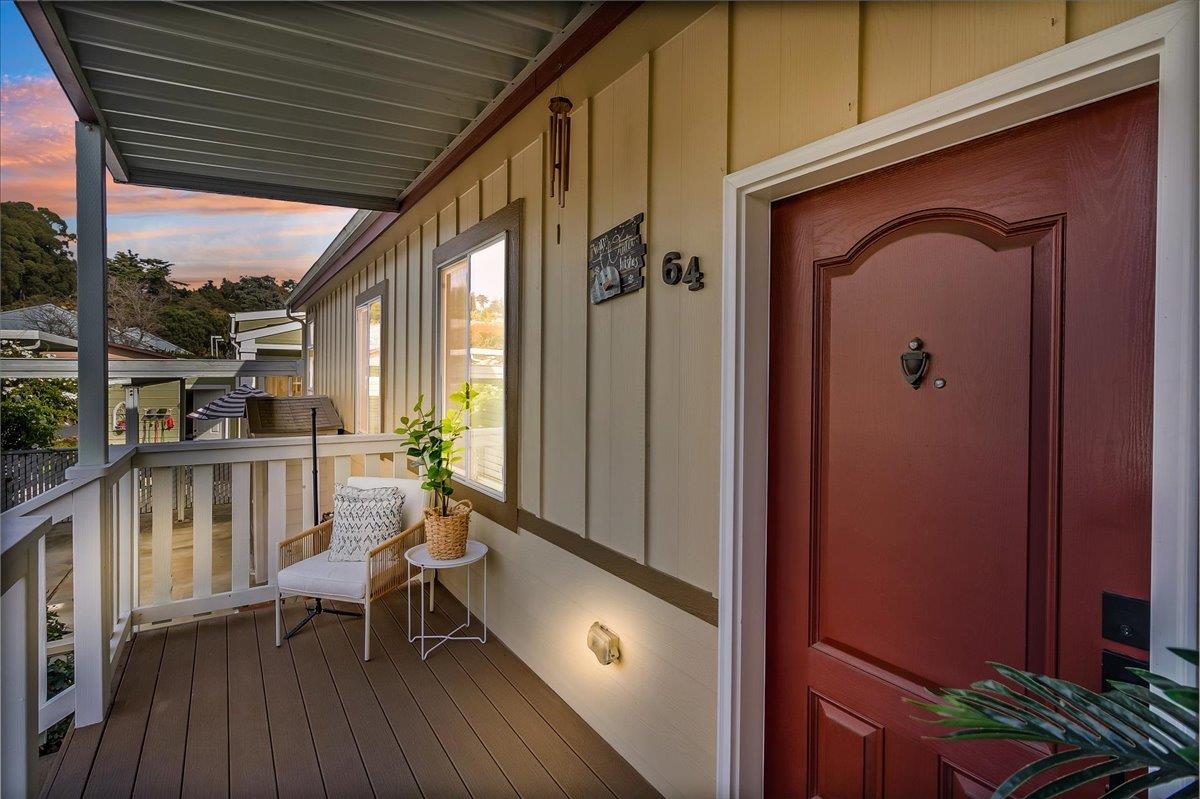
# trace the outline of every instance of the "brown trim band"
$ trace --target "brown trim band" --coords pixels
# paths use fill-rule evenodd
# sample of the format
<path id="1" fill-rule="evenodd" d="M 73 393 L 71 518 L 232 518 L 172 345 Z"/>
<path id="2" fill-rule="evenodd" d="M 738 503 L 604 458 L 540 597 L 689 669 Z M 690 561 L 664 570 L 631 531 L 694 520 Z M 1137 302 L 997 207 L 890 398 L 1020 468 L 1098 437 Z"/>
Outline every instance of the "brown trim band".
<path id="1" fill-rule="evenodd" d="M 385 212 L 370 226 L 360 234 L 344 255 L 328 266 L 287 304 L 293 308 L 300 307 L 331 281 L 382 234 L 390 225 L 427 195 L 524 107 L 613 30 L 640 5 L 640 0 L 616 2 L 604 2 L 552 53 L 532 72 L 466 136 L 447 152 L 437 166 L 418 178 L 407 190 L 396 212 Z"/>
<path id="2" fill-rule="evenodd" d="M 601 569 L 714 626 L 718 625 L 718 600 L 710 592 L 636 561 L 611 549 L 556 525 L 524 510 L 519 510 L 517 522 L 519 528 L 540 537 Z"/>

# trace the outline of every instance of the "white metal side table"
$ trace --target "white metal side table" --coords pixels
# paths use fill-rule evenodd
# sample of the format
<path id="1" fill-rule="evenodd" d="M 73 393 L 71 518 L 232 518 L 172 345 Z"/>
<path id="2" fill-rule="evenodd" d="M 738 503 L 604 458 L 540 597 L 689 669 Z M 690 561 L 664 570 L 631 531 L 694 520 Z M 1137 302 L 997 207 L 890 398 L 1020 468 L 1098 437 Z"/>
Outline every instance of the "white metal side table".
<path id="1" fill-rule="evenodd" d="M 421 578 L 419 592 L 421 596 L 420 604 L 419 635 L 413 635 L 411 594 L 412 582 L 407 583 L 407 633 L 409 642 L 418 641 L 422 660 L 447 641 L 458 640 L 477 641 L 485 644 L 487 640 L 487 561 L 488 547 L 480 541 L 468 539 L 464 556 L 460 558 L 449 560 L 434 559 L 430 554 L 426 544 L 420 544 L 405 551 L 405 559 L 412 566 L 419 568 Z M 426 634 L 425 626 L 425 570 L 437 571 L 465 566 L 467 587 L 466 606 L 466 620 L 445 635 Z M 458 635 L 462 631 L 470 628 L 472 618 L 471 566 L 482 560 L 483 569 L 483 594 L 482 635 Z M 429 641 L 437 642 L 426 648 Z"/>

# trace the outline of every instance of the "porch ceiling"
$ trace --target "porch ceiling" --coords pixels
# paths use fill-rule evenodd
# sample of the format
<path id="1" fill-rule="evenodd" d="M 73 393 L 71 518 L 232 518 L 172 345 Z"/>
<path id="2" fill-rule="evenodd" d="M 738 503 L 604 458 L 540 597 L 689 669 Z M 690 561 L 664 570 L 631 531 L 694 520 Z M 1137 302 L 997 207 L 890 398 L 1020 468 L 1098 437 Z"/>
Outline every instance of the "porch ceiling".
<path id="1" fill-rule="evenodd" d="M 575 30 L 597 6 L 578 2 L 423 3 L 349 2 L 72 2 L 21 0 L 18 5 L 81 120 L 101 123 L 108 143 L 108 168 L 120 182 L 394 211 L 407 188 Z"/>

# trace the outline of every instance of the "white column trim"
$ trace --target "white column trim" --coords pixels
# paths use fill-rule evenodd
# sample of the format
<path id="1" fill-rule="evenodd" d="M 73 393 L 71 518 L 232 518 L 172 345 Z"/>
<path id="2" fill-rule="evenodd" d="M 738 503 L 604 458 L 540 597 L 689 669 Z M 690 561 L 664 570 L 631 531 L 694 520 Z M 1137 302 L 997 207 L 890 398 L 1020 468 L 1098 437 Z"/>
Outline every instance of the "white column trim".
<path id="1" fill-rule="evenodd" d="M 1177 679 L 1194 680 L 1182 662 L 1166 653 L 1166 645 L 1195 645 L 1197 624 L 1198 432 L 1200 337 L 1198 333 L 1197 140 L 1197 5 L 1183 0 L 1122 24 L 729 175 L 724 188 L 723 250 L 722 373 L 717 796 L 762 795 L 765 664 L 768 350 L 769 338 L 770 202 L 1156 82 L 1159 86 L 1159 123 L 1152 474 L 1152 668 Z"/>
<path id="2" fill-rule="evenodd" d="M 107 361 L 108 319 L 107 311 L 105 141 L 99 124 L 75 122 L 77 219 L 76 226 L 77 285 L 78 415 L 78 464 L 83 465 L 100 465 L 108 462 L 108 365 Z"/>

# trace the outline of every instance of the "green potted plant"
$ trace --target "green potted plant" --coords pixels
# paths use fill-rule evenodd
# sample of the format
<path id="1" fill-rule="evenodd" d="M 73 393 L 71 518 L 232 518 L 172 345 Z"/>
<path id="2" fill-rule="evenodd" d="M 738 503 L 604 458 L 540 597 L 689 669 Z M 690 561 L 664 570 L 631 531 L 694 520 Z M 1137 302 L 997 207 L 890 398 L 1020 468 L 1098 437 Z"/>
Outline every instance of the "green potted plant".
<path id="1" fill-rule="evenodd" d="M 444 560 L 459 558 L 465 554 L 472 505 L 469 501 L 451 502 L 450 498 L 455 491 L 451 483 L 454 465 L 461 460 L 461 451 L 456 442 L 469 429 L 463 415 L 469 413 L 478 393 L 466 382 L 461 388 L 449 396 L 450 408 L 442 418 L 437 419 L 434 407 L 424 408 L 424 394 L 418 397 L 410 416 L 402 416 L 396 432 L 406 438 L 406 457 L 416 462 L 423 489 L 432 493 L 433 503 L 424 509 L 427 547 L 432 557 Z"/>
<path id="2" fill-rule="evenodd" d="M 1054 744 L 1055 751 L 1015 772 L 994 792 L 995 799 L 1023 794 L 1030 783 L 1042 783 L 1028 797 L 1040 799 L 1063 796 L 1079 787 L 1129 774 L 1131 778 L 1102 790 L 1102 799 L 1134 799 L 1150 788 L 1163 787 L 1171 799 L 1197 798 L 1197 689 L 1145 670 L 1131 669 L 1146 685 L 1110 681 L 1111 689 L 1100 694 L 1071 682 L 992 663 L 992 667 L 1009 682 L 987 680 L 974 683 L 970 689 L 945 689 L 938 691 L 939 703 L 909 701 L 937 715 L 932 723 L 957 728 L 945 740 L 1016 740 Z M 1174 649 L 1170 650 L 1194 666 L 1197 662 L 1197 650 Z"/>

